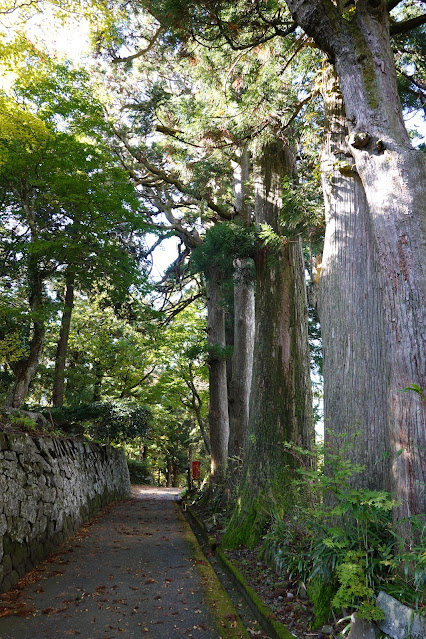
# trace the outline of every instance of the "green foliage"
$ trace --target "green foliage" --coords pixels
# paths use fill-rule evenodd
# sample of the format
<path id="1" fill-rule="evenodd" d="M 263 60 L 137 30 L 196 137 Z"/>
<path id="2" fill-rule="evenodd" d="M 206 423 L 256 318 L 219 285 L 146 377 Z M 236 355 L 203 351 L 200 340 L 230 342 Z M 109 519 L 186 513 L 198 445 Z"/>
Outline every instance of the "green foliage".
<path id="1" fill-rule="evenodd" d="M 223 274 L 225 278 L 230 277 L 233 272 L 233 260 L 239 258 L 252 257 L 254 252 L 255 238 L 254 227 L 234 222 L 225 222 L 212 226 L 207 231 L 203 243 L 198 246 L 192 253 L 191 261 L 193 272 L 201 272 L 205 273 L 208 279 L 210 270 L 216 269 Z"/>
<path id="2" fill-rule="evenodd" d="M 151 410 L 145 406 L 137 405 L 128 401 L 119 402 L 101 402 L 85 404 L 75 407 L 58 407 L 43 411 L 46 416 L 51 416 L 55 424 L 65 430 L 72 428 L 77 424 L 83 424 L 85 434 L 98 441 L 105 443 L 123 444 L 125 442 L 146 437 L 148 433 L 152 416 Z"/>
<path id="3" fill-rule="evenodd" d="M 259 237 L 261 241 L 263 246 L 272 249 L 273 252 L 278 252 L 282 246 L 285 239 L 280 235 L 275 232 L 270 225 L 266 223 L 262 223 L 260 226 Z"/>
<path id="4" fill-rule="evenodd" d="M 337 575 L 340 585 L 332 601 L 332 606 L 338 609 L 345 607 L 354 608 L 359 601 L 358 615 L 362 618 L 370 620 L 379 620 L 384 618 L 384 614 L 382 610 L 375 606 L 373 597 L 374 593 L 373 589 L 366 585 L 366 576 L 364 568 L 364 561 L 363 553 L 359 551 L 349 551 L 345 557 L 344 561 L 336 569 Z"/>
<path id="5" fill-rule="evenodd" d="M 406 388 L 401 391 L 404 392 L 415 392 L 423 401 L 426 400 L 426 388 L 422 388 L 418 385 L 416 384 L 412 384 Z"/>
<path id="6" fill-rule="evenodd" d="M 0 356 L 15 370 L 13 364 L 28 357 L 32 336 L 36 333 L 42 340 L 47 325 L 62 305 L 61 289 L 69 276 L 80 291 L 104 291 L 117 305 L 123 303 L 131 287 L 143 287 L 144 273 L 139 256 L 144 226 L 134 212 L 140 208 L 139 195 L 106 140 L 113 133 L 104 115 L 104 106 L 95 92 L 89 75 L 85 70 L 75 69 L 68 63 L 59 63 L 27 46 L 10 79 L 10 86 L 1 91 L 0 180 L 2 244 L 0 248 L 0 273 L 3 277 L 0 289 Z M 8 73 L 8 63 L 2 60 Z"/>
<path id="7" fill-rule="evenodd" d="M 29 417 L 22 415 L 16 415 L 12 414 L 8 416 L 8 420 L 12 426 L 16 426 L 21 430 L 29 431 L 30 432 L 36 430 L 37 426 L 35 421 Z"/>
<path id="8" fill-rule="evenodd" d="M 117 403 L 107 402 L 102 405 L 102 411 L 99 419 L 93 426 L 89 428 L 89 434 L 96 439 L 104 442 L 120 444 L 124 442 L 138 438 L 146 437 L 148 433 L 152 416 L 151 410 L 145 406 L 136 405 L 131 402 L 123 402 Z"/>
<path id="9" fill-rule="evenodd" d="M 129 469 L 130 479 L 131 483 L 136 485 L 139 484 L 145 484 L 152 479 L 152 471 L 151 464 L 149 460 L 138 460 L 127 458 L 127 464 Z"/>
<path id="10" fill-rule="evenodd" d="M 0 339 L 0 364 L 4 364 L 8 362 L 17 362 L 28 354 L 28 346 L 22 343 L 22 338 L 17 331 L 15 331 L 8 334 L 7 333 L 3 339 Z"/>
<path id="11" fill-rule="evenodd" d="M 233 346 L 222 346 L 219 344 L 215 344 L 208 347 L 207 352 L 208 352 L 209 360 L 216 360 L 214 361 L 223 360 L 227 360 L 231 359 L 233 352 Z"/>
<path id="12" fill-rule="evenodd" d="M 286 448 L 304 465 L 298 471 L 300 479 L 295 481 L 295 488 L 299 493 L 299 505 L 295 506 L 291 515 L 284 518 L 276 517 L 271 529 L 264 539 L 263 551 L 279 568 L 306 585 L 314 605 L 314 611 L 318 625 L 325 622 L 333 607 L 355 609 L 365 619 L 379 619 L 381 613 L 374 604 L 374 596 L 380 590 L 395 594 L 408 605 L 421 605 L 424 594 L 424 572 L 425 560 L 421 545 L 424 538 L 424 522 L 412 517 L 413 539 L 419 542 L 410 548 L 405 547 L 392 524 L 392 510 L 396 505 L 389 494 L 383 491 L 350 488 L 348 479 L 355 473 L 361 473 L 363 469 L 325 448 L 320 446 L 314 455 L 292 444 L 286 444 Z M 400 574 L 403 563 L 406 567 L 405 577 Z M 324 454 L 327 464 L 325 473 L 323 467 Z"/>

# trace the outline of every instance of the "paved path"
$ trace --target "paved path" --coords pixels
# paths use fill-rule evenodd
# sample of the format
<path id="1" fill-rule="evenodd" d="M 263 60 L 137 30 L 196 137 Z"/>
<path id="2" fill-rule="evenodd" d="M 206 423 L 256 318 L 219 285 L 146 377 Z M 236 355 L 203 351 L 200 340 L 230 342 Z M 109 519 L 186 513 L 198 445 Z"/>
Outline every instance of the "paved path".
<path id="1" fill-rule="evenodd" d="M 231 612 L 218 602 L 217 584 L 202 556 L 188 525 L 175 502 L 177 490 L 136 488 L 131 499 L 114 505 L 106 509 L 32 573 L 21 582 L 21 588 L 0 598 L 0 615 L 12 604 L 16 614 L 0 616 L 0 639 L 53 639 L 69 637 L 84 639 L 186 639 L 218 639 L 222 637 L 243 637 Z"/>

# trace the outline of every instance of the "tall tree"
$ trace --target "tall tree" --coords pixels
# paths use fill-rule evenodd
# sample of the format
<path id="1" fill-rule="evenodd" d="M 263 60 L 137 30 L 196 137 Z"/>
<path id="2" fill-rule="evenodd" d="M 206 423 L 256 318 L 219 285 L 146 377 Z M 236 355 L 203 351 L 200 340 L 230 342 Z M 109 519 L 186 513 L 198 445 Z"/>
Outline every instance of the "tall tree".
<path id="1" fill-rule="evenodd" d="M 233 261 L 234 272 L 233 276 L 234 302 L 233 308 L 234 330 L 232 362 L 232 374 L 228 392 L 230 432 L 228 452 L 234 471 L 238 468 L 240 462 L 243 458 L 249 418 L 249 405 L 252 377 L 254 349 L 254 323 L 255 315 L 254 264 L 252 258 L 238 258 Z"/>
<path id="2" fill-rule="evenodd" d="M 230 430 L 228 453 L 234 477 L 233 482 L 237 479 L 243 456 L 247 434 L 249 415 L 249 404 L 253 366 L 255 301 L 254 296 L 254 264 L 252 258 L 243 258 L 237 257 L 233 262 L 233 351 L 231 363 L 231 377 L 228 389 L 228 395 Z M 251 162 L 249 148 L 245 145 L 239 154 L 238 160 L 233 167 L 235 210 L 239 219 L 248 227 L 252 224 L 252 213 L 249 206 L 250 190 L 250 166 Z"/>
<path id="3" fill-rule="evenodd" d="M 212 485 L 223 486 L 225 480 L 228 458 L 229 427 L 226 358 L 225 315 L 223 288 L 223 276 L 218 268 L 210 268 L 206 274 L 206 289 L 208 316 L 207 330 L 209 353 L 209 417 L 211 452 L 211 475 Z"/>
<path id="4" fill-rule="evenodd" d="M 291 150 L 280 141 L 265 144 L 255 161 L 255 211 L 257 228 L 264 231 L 265 242 L 257 247 L 255 258 L 256 272 L 256 293 L 254 359 L 250 412 L 242 481 L 237 504 L 223 542 L 234 547 L 242 543 L 252 546 L 258 542 L 273 512 L 284 513 L 291 507 L 292 494 L 290 485 L 291 464 L 285 451 L 284 442 L 290 441 L 311 449 L 313 434 L 311 389 L 307 331 L 307 309 L 304 264 L 300 241 L 297 236 L 288 241 L 282 234 L 280 220 L 284 179 L 294 173 L 294 156 Z"/>
<path id="5" fill-rule="evenodd" d="M 83 287 L 97 279 L 103 279 L 105 287 L 113 279 L 116 288 L 127 287 L 138 278 L 135 260 L 124 250 L 122 237 L 142 228 L 133 212 L 140 207 L 138 195 L 111 151 L 106 147 L 104 139 L 108 132 L 101 104 L 94 96 L 85 73 L 40 57 L 34 50 L 28 50 L 26 65 L 20 70 L 13 86 L 14 99 L 6 95 L 2 97 L 4 126 L 1 144 L 0 186 L 3 197 L 1 215 L 5 228 L 1 267 L 26 280 L 28 294 L 30 339 L 27 354 L 18 361 L 10 362 L 16 378 L 8 403 L 17 408 L 22 404 L 39 361 L 44 335 L 46 315 L 50 302 L 45 290 L 47 282 L 64 274 L 70 284 L 69 275 Z M 66 331 L 62 331 L 61 350 L 65 345 Z M 12 132 L 17 123 L 23 127 Z M 73 308 L 68 305 L 68 316 Z M 58 362 L 65 359 L 61 353 Z"/>
<path id="6" fill-rule="evenodd" d="M 382 375 L 387 368 L 382 292 L 376 285 L 378 267 L 375 247 L 371 235 L 368 206 L 363 187 L 347 145 L 348 130 L 343 101 L 335 73 L 330 64 L 324 70 L 322 88 L 325 111 L 325 133 L 321 155 L 323 188 L 325 198 L 326 230 L 319 282 L 319 311 L 322 330 L 323 352 L 325 439 L 336 453 L 339 449 L 355 463 L 365 465 L 365 471 L 352 479 L 358 486 L 374 489 L 378 486 L 390 491 L 390 475 L 389 444 L 387 432 L 387 378 Z"/>
<path id="7" fill-rule="evenodd" d="M 426 387 L 426 292 L 425 288 L 426 202 L 426 173 L 423 153 L 412 147 L 403 121 L 390 34 L 426 22 L 426 16 L 419 16 L 412 24 L 390 24 L 387 2 L 377 0 L 362 0 L 348 10 L 339 1 L 338 6 L 327 0 L 311 2 L 288 0 L 287 4 L 295 20 L 330 57 L 335 66 L 344 100 L 349 131 L 348 147 L 361 180 L 368 208 L 368 224 L 371 241 L 376 248 L 377 270 L 375 285 L 380 292 L 375 297 L 382 300 L 383 309 L 378 309 L 379 316 L 383 313 L 386 356 L 379 384 L 385 399 L 387 411 L 382 437 L 389 441 L 391 460 L 391 486 L 393 494 L 401 501 L 398 517 L 425 512 L 425 409 L 420 392 L 400 392 L 413 385 L 420 389 Z M 400 3 L 390 3 L 391 8 Z"/>
<path id="8" fill-rule="evenodd" d="M 288 0 L 269 3 L 219 0 L 212 3 L 204 0 L 189 4 L 175 0 L 167 6 L 167 11 L 174 16 L 173 10 L 180 8 L 177 29 L 208 41 L 224 40 L 235 49 L 244 50 L 276 38 L 294 38 L 300 26 L 335 66 L 344 100 L 348 125 L 348 149 L 355 162 L 368 206 L 371 241 L 376 248 L 377 277 L 374 283 L 382 297 L 386 356 L 378 383 L 386 393 L 386 419 L 381 438 L 390 445 L 392 493 L 403 504 L 395 514 L 400 517 L 425 511 L 424 475 L 425 415 L 421 389 L 425 387 L 425 235 L 426 231 L 425 162 L 421 151 L 412 147 L 403 121 L 391 37 L 420 27 L 426 23 L 421 2 L 386 2 L 382 0 L 359 0 L 355 3 L 327 0 Z M 162 3 L 153 3 L 164 26 L 170 24 Z M 419 89 L 422 85 L 409 80 L 410 90 Z M 412 15 L 404 16 L 406 6 L 413 10 Z M 416 389 L 411 392 L 400 392 L 409 387 Z M 396 13 L 391 19 L 389 14 L 394 8 Z"/>

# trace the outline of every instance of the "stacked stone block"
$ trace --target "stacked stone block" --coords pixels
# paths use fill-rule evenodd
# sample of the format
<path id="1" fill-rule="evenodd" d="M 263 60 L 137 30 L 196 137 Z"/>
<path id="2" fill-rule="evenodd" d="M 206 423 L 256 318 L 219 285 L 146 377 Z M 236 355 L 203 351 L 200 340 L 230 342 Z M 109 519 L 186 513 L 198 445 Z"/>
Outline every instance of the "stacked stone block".
<path id="1" fill-rule="evenodd" d="M 35 437 L 24 434 L 12 434 L 0 433 L 0 592 L 7 591 L 28 571 L 81 526 L 83 522 L 94 515 L 100 508 L 114 500 L 126 497 L 130 492 L 129 474 L 123 451 L 82 441 Z"/>

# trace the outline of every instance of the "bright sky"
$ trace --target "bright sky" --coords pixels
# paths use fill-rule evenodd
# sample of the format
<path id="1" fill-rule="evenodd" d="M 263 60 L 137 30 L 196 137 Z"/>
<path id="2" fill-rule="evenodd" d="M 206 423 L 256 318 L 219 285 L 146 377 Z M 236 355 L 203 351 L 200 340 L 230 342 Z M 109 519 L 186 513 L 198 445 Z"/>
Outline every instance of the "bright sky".
<path id="1" fill-rule="evenodd" d="M 33 43 L 47 49 L 52 55 L 69 58 L 76 63 L 84 61 L 84 57 L 89 54 L 89 32 L 90 26 L 88 21 L 82 17 L 77 17 L 69 22 L 67 26 L 60 26 L 50 10 L 48 9 L 27 21 L 24 28 L 27 35 Z M 176 259 L 178 242 L 176 238 L 167 238 L 153 253 L 153 270 L 152 275 L 156 280 L 161 279 L 167 267 Z M 148 234 L 147 239 L 148 248 L 155 243 L 157 236 Z M 13 18 L 9 23 L 13 25 Z"/>

